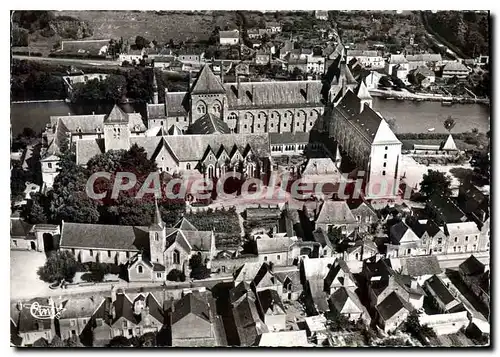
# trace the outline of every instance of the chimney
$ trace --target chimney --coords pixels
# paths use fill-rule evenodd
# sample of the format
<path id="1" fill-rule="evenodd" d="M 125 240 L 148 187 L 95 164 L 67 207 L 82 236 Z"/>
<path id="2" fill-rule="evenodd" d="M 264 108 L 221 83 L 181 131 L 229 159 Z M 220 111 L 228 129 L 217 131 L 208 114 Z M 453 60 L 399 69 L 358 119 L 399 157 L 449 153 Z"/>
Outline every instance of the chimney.
<path id="1" fill-rule="evenodd" d="M 166 85 L 164 91 L 165 92 L 164 97 L 164 104 L 165 112 L 165 116 L 168 117 L 168 88 Z"/>
<path id="2" fill-rule="evenodd" d="M 417 281 L 412 279 L 411 281 L 411 285 L 410 285 L 412 289 L 417 289 L 418 283 L 417 285 Z"/>
<path id="3" fill-rule="evenodd" d="M 192 79 L 192 75 L 191 70 L 189 70 L 188 75 L 188 91 L 190 91 L 191 87 Z"/>
<path id="4" fill-rule="evenodd" d="M 254 102 L 254 86 L 252 83 L 251 92 L 251 99 L 253 105 Z"/>
<path id="5" fill-rule="evenodd" d="M 221 83 L 224 84 L 224 74 L 223 61 L 221 61 L 221 68 L 220 75 Z"/>

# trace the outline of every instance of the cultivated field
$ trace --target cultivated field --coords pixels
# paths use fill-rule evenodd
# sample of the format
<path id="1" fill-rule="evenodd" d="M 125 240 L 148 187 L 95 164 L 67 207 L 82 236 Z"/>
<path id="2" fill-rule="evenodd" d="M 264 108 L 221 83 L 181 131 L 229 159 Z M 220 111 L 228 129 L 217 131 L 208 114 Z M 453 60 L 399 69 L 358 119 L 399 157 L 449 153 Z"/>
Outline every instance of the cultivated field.
<path id="1" fill-rule="evenodd" d="M 159 43 L 163 43 L 167 42 L 171 39 L 180 41 L 195 40 L 207 40 L 216 26 L 218 26 L 223 29 L 227 26 L 234 29 L 236 16 L 235 12 L 219 12 L 215 11 L 193 12 L 168 12 L 142 11 L 61 11 L 56 14 L 75 17 L 88 22 L 93 29 L 93 39 L 111 38 L 118 39 L 122 36 L 124 40 L 130 40 L 134 41 L 136 36 L 140 35 L 151 41 L 156 39 Z"/>

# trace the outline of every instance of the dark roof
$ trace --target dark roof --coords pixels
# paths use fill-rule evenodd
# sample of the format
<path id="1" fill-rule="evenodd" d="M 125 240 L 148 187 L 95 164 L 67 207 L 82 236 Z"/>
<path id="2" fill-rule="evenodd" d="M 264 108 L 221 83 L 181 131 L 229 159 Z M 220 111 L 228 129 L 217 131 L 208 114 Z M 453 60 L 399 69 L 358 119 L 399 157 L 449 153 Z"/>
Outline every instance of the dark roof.
<path id="1" fill-rule="evenodd" d="M 10 230 L 10 236 L 13 237 L 25 237 L 29 235 L 31 228 L 32 230 L 33 225 L 28 223 L 23 220 L 19 218 L 11 218 L 10 223 L 11 221 Z"/>
<path id="2" fill-rule="evenodd" d="M 381 303 L 377 305 L 377 309 L 379 313 L 384 320 L 388 320 L 392 317 L 402 309 L 407 308 L 404 302 L 396 292 L 393 292 L 385 298 Z"/>
<path id="3" fill-rule="evenodd" d="M 301 283 L 300 276 L 300 272 L 298 268 L 293 269 L 295 270 L 289 271 L 291 270 L 283 271 L 275 271 L 274 274 L 279 281 L 285 286 L 289 281 L 291 284 L 292 292 L 295 292 L 302 291 L 303 288 Z M 277 267 L 274 269 L 278 269 Z"/>
<path id="4" fill-rule="evenodd" d="M 153 263 L 153 271 L 155 271 L 164 272 L 166 267 L 161 264 L 157 263 Z"/>
<path id="5" fill-rule="evenodd" d="M 62 226 L 60 247 L 77 248 L 116 249 L 121 250 L 137 251 L 141 249 L 149 249 L 149 233 L 147 227 L 91 224 L 64 222 Z"/>
<path id="6" fill-rule="evenodd" d="M 272 273 L 268 264 L 267 263 L 263 263 L 258 271 L 255 276 L 252 282 L 256 286 L 258 286 L 260 283 L 268 273 L 272 275 L 271 277 L 271 281 L 273 281 L 275 279 L 273 274 Z"/>
<path id="7" fill-rule="evenodd" d="M 371 142 L 373 141 L 380 125 L 382 118 L 372 109 L 368 106 L 365 106 L 362 112 L 350 118 L 349 121 L 355 125 L 359 130 L 364 133 L 366 138 Z"/>
<path id="8" fill-rule="evenodd" d="M 118 105 L 115 105 L 111 111 L 104 119 L 104 123 L 129 123 L 128 114 L 123 111 Z"/>
<path id="9" fill-rule="evenodd" d="M 438 276 L 434 275 L 426 281 L 426 283 L 445 305 L 446 305 L 455 300 L 454 296 L 453 296 L 449 290 Z"/>
<path id="10" fill-rule="evenodd" d="M 325 286 L 331 286 L 332 283 L 335 279 L 341 270 L 342 270 L 344 274 L 348 276 L 353 282 L 355 282 L 354 278 L 346 262 L 342 259 L 338 259 L 330 268 L 328 273 L 324 280 L 325 282 Z"/>
<path id="11" fill-rule="evenodd" d="M 420 223 L 417 219 L 408 219 L 407 218 L 406 223 L 420 239 L 422 237 L 426 231 L 430 237 L 434 237 L 436 234 L 440 232 L 439 226 L 432 220 L 430 219 L 429 218 L 425 224 Z"/>
<path id="12" fill-rule="evenodd" d="M 242 346 L 253 346 L 257 341 L 259 336 L 263 333 L 268 332 L 268 328 L 262 321 L 259 315 L 258 308 L 256 304 L 255 298 L 245 297 L 233 310 L 234 319 L 241 347 Z"/>
<path id="13" fill-rule="evenodd" d="M 274 313 L 280 313 L 276 309 L 278 306 L 284 314 L 285 308 L 279 295 L 277 291 L 273 289 L 266 289 L 258 292 L 258 296 L 263 312 L 265 313 L 271 309 Z"/>
<path id="14" fill-rule="evenodd" d="M 209 322 L 210 322 L 210 314 L 209 307 L 207 303 L 201 300 L 192 293 L 189 293 L 175 303 L 174 310 L 172 313 L 172 324 L 174 324 L 191 313 Z"/>
<path id="15" fill-rule="evenodd" d="M 202 117 L 195 121 L 189 128 L 189 132 L 193 134 L 215 134 L 213 133 L 229 134 L 230 130 L 227 124 L 222 120 L 211 113 L 207 113 Z"/>
<path id="16" fill-rule="evenodd" d="M 146 299 L 146 305 L 149 309 L 149 314 L 152 316 L 161 323 L 163 324 L 164 322 L 164 313 L 162 308 L 159 304 L 158 302 L 151 293 L 149 293 Z"/>
<path id="17" fill-rule="evenodd" d="M 439 262 L 436 256 L 419 256 L 421 257 L 416 257 L 400 258 L 400 261 L 402 270 L 402 274 L 411 276 L 413 277 L 427 275 L 438 274 L 442 272 L 442 271 L 439 265 Z"/>
<path id="18" fill-rule="evenodd" d="M 408 229 L 411 229 L 402 221 L 400 222 L 395 224 L 390 227 L 390 235 L 391 243 L 395 244 L 399 244 L 399 243 L 401 239 L 405 234 Z"/>
<path id="19" fill-rule="evenodd" d="M 310 132 L 293 132 L 295 133 L 287 132 L 281 133 L 269 133 L 270 144 L 281 144 L 304 143 L 309 143 Z"/>
<path id="20" fill-rule="evenodd" d="M 41 306 L 47 306 L 48 304 L 47 299 L 37 298 L 23 304 L 23 308 L 21 310 L 19 318 L 18 331 L 22 333 L 23 332 L 28 332 L 41 330 L 51 330 L 51 319 L 38 319 L 33 316 L 28 305 L 36 302 Z"/>
<path id="21" fill-rule="evenodd" d="M 351 85 L 356 85 L 357 83 L 348 66 L 346 62 L 341 62 L 339 68 L 339 72 L 338 76 L 335 76 L 332 81 L 332 85 L 340 84 Z"/>
<path id="22" fill-rule="evenodd" d="M 489 198 L 475 186 L 471 184 L 465 184 L 460 187 L 459 192 L 458 200 L 459 206 L 465 213 L 475 213 L 477 209 L 482 209 L 488 212 L 489 208 Z"/>
<path id="23" fill-rule="evenodd" d="M 255 295 L 251 288 L 249 283 L 245 281 L 241 281 L 236 287 L 232 288 L 229 292 L 229 301 L 234 304 L 244 296 L 246 295 L 248 296 L 252 296 L 255 300 Z"/>
<path id="24" fill-rule="evenodd" d="M 483 273 L 485 269 L 485 265 L 478 260 L 473 254 L 463 262 L 459 266 L 459 270 L 463 272 L 464 274 L 469 275 L 477 275 Z"/>
<path id="25" fill-rule="evenodd" d="M 191 90 L 191 94 L 206 94 L 225 93 L 225 90 L 218 77 L 211 70 L 209 65 L 204 65 L 194 83 Z"/>
<path id="26" fill-rule="evenodd" d="M 435 194 L 430 197 L 427 203 L 431 208 L 439 214 L 446 223 L 458 223 L 462 222 L 466 218 L 464 213 L 450 198 L 446 198 L 442 196 Z"/>
<path id="27" fill-rule="evenodd" d="M 115 316 L 113 322 L 114 323 L 122 317 L 131 322 L 135 324 L 138 323 L 134 315 L 134 308 L 133 304 L 129 299 L 124 293 L 119 293 L 116 295 L 116 299 L 113 304 L 114 306 Z"/>

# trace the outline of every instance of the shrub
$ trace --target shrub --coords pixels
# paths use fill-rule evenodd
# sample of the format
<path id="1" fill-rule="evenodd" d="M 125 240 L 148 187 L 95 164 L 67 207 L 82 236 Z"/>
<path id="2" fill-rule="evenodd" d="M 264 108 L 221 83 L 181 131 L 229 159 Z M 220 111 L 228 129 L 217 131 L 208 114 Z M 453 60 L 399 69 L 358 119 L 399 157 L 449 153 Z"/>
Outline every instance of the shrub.
<path id="1" fill-rule="evenodd" d="M 77 270 L 78 265 L 74 257 L 70 252 L 66 251 L 58 251 L 49 257 L 44 265 L 38 269 L 38 274 L 41 280 L 51 283 L 58 281 L 59 282 L 63 280 L 70 281 L 72 280 Z"/>
<path id="2" fill-rule="evenodd" d="M 185 274 L 181 271 L 177 269 L 172 269 L 167 275 L 167 280 L 171 281 L 180 282 L 184 282 L 185 280 Z"/>

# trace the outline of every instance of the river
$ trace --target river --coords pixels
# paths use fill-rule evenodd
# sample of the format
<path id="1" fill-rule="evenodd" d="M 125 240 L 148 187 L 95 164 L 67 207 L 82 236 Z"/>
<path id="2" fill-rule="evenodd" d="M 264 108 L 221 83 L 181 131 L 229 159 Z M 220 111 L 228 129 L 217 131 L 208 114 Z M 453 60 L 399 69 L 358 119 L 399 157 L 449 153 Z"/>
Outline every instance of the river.
<path id="1" fill-rule="evenodd" d="M 415 133 L 428 132 L 428 128 L 435 128 L 435 133 L 446 133 L 442 123 L 450 115 L 455 119 L 456 125 L 453 131 L 457 133 L 469 131 L 475 127 L 481 132 L 486 132 L 490 129 L 489 124 L 490 110 L 489 106 L 478 104 L 455 104 L 451 106 L 442 106 L 440 102 L 433 102 L 427 101 L 423 102 L 388 100 L 375 97 L 373 101 L 373 108 L 387 118 L 394 118 L 396 122 L 396 133 Z M 111 109 L 113 105 L 89 105 L 73 104 L 62 102 L 15 103 L 11 104 L 11 116 L 12 134 L 16 137 L 25 127 L 29 127 L 40 133 L 49 121 L 49 117 L 55 115 L 82 114 L 90 114 L 94 112 L 98 114 L 107 114 Z M 121 106 L 124 111 L 129 112 L 135 111 L 145 115 L 145 104 L 126 104 Z"/>

